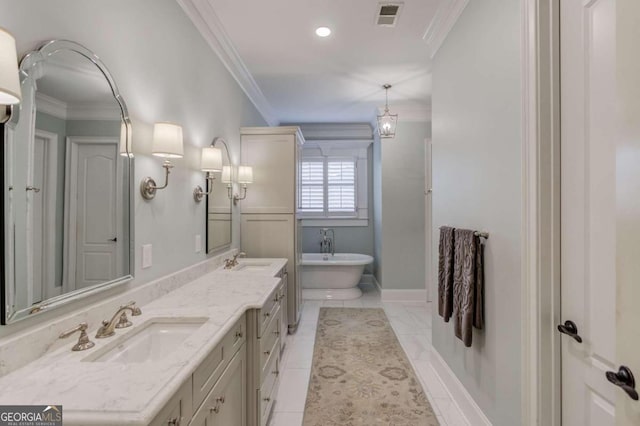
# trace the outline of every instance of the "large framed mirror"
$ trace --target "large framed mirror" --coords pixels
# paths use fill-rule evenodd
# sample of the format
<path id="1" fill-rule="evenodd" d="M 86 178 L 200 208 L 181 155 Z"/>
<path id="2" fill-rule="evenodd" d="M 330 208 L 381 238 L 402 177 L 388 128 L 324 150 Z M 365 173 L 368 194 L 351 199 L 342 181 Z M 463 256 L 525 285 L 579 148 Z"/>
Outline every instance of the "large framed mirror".
<path id="1" fill-rule="evenodd" d="M 4 256 L 0 259 L 2 263 L 2 323 L 7 324 L 62 305 L 78 298 L 122 284 L 132 279 L 134 270 L 133 243 L 132 197 L 133 157 L 131 151 L 131 125 L 126 106 L 109 71 L 95 54 L 80 44 L 64 40 L 54 40 L 25 55 L 20 64 L 20 73 L 23 101 L 12 113 L 2 132 L 4 152 L 2 164 Z"/>
<path id="2" fill-rule="evenodd" d="M 215 138 L 211 145 L 217 148 L 220 148 L 222 152 L 222 171 L 213 173 L 213 180 L 207 180 L 207 192 L 211 192 L 207 196 L 206 243 L 207 253 L 213 253 L 224 249 L 230 247 L 232 240 L 232 178 L 233 170 L 230 159 L 230 155 L 226 141 L 221 138 Z"/>

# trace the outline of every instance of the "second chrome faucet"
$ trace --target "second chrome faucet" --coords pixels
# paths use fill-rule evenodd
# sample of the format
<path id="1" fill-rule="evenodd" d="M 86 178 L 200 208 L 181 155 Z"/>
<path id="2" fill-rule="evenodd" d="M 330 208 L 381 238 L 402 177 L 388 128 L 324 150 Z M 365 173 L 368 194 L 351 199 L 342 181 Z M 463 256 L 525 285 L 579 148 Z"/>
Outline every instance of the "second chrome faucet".
<path id="1" fill-rule="evenodd" d="M 128 320 L 126 312 L 130 311 L 132 316 L 138 316 L 142 314 L 140 308 L 136 306 L 134 300 L 126 305 L 120 307 L 113 316 L 110 321 L 104 320 L 101 326 L 98 330 L 95 337 L 98 338 L 104 338 L 109 337 L 115 334 L 115 328 L 125 328 L 130 326 L 133 324 Z"/>

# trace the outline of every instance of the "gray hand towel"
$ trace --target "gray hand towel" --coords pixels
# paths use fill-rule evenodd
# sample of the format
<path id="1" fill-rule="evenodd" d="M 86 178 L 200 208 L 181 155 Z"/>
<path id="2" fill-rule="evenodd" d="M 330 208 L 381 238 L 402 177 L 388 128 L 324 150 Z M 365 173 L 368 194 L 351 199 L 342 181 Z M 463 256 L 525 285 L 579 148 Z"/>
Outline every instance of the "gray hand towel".
<path id="1" fill-rule="evenodd" d="M 482 328 L 483 324 L 482 305 L 483 282 L 482 247 L 478 236 L 472 230 L 455 229 L 454 234 L 454 258 L 453 291 L 453 311 L 455 335 L 463 341 L 466 347 L 470 347 L 472 343 L 472 327 Z"/>
<path id="2" fill-rule="evenodd" d="M 438 286 L 438 314 L 443 317 L 445 322 L 448 322 L 453 312 L 453 276 L 454 254 L 454 228 L 444 226 L 440 228 L 439 253 Z"/>

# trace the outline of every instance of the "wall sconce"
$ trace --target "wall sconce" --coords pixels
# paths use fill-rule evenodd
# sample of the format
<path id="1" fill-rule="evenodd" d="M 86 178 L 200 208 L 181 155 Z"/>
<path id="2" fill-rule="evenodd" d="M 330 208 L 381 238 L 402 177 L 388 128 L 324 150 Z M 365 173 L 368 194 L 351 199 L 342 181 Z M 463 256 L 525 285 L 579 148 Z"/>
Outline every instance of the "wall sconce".
<path id="1" fill-rule="evenodd" d="M 245 199 L 247 194 L 247 184 L 253 183 L 253 171 L 251 166 L 238 166 L 238 183 L 242 185 L 243 193 L 242 197 L 237 194 L 233 195 L 233 201 L 234 205 L 237 205 L 237 202 Z"/>
<path id="2" fill-rule="evenodd" d="M 194 200 L 199 203 L 203 199 L 205 195 L 210 195 L 213 190 L 213 182 L 215 178 L 213 175 L 214 172 L 220 172 L 222 169 L 222 152 L 220 148 L 216 148 L 212 145 L 202 149 L 201 166 L 201 170 L 206 173 L 206 179 L 208 183 L 208 189 L 205 193 L 200 185 L 196 186 L 193 192 Z"/>
<path id="3" fill-rule="evenodd" d="M 5 112 L 0 113 L 0 123 L 6 122 L 9 118 L 11 114 L 11 105 L 17 104 L 21 102 L 21 91 L 19 77 L 17 55 L 15 39 L 12 35 L 0 27 L 0 105 L 4 105 Z"/>
<path id="4" fill-rule="evenodd" d="M 165 189 L 168 186 L 170 170 L 173 166 L 169 158 L 183 158 L 183 136 L 182 127 L 171 123 L 162 122 L 154 124 L 153 139 L 153 147 L 152 154 L 160 157 L 167 158 L 162 165 L 165 170 L 165 184 L 162 186 L 156 186 L 156 182 L 150 176 L 143 179 L 140 185 L 141 194 L 145 200 L 150 200 L 154 198 L 157 190 Z"/>

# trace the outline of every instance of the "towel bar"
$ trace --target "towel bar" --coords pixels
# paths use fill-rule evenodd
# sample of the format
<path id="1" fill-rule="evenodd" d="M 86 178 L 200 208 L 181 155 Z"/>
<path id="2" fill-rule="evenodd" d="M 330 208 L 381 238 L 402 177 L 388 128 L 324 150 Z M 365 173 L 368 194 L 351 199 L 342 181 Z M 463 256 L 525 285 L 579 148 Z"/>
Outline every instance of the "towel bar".
<path id="1" fill-rule="evenodd" d="M 474 235 L 483 238 L 488 239 L 489 237 L 489 233 L 487 232 L 474 231 Z M 442 228 L 441 226 L 440 230 Z"/>

